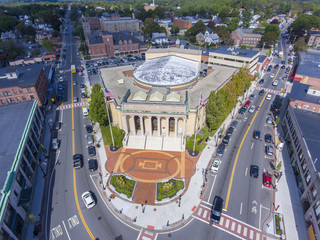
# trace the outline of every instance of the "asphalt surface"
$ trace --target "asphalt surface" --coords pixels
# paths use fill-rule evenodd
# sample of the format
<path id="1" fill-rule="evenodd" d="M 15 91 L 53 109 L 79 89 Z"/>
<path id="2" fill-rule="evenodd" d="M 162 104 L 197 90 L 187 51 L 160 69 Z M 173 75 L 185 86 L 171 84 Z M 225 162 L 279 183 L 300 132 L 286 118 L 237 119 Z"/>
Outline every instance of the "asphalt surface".
<path id="1" fill-rule="evenodd" d="M 90 175 L 98 173 L 89 173 L 87 163 L 88 158 L 85 125 L 91 122 L 83 116 L 81 108 L 75 108 L 57 112 L 57 120 L 62 122 L 61 130 L 55 133 L 60 140 L 60 149 L 52 155 L 56 160 L 55 168 L 50 179 L 50 199 L 47 211 L 47 239 L 137 239 L 139 232 L 119 221 L 109 210 L 96 190 Z M 271 101 L 263 100 L 263 96 L 258 96 L 258 90 L 254 90 L 255 97 L 251 104 L 257 106 L 263 103 L 256 116 L 246 111 L 244 115 L 238 114 L 236 118 L 238 124 L 224 153 L 218 174 L 208 174 L 208 184 L 203 200 L 211 204 L 216 194 L 226 200 L 234 163 L 238 153 L 238 158 L 234 173 L 227 210 L 224 213 L 257 228 L 261 228 L 261 224 L 268 217 L 272 201 L 272 191 L 263 186 L 262 175 L 263 171 L 272 171 L 271 157 L 266 157 L 265 150 L 264 133 L 273 134 L 273 126 L 266 123 L 266 118 L 270 112 Z M 237 239 L 235 236 L 196 219 L 192 219 L 182 229 L 168 233 L 158 235 L 156 239 Z M 76 96 L 81 100 L 79 84 L 83 82 L 83 77 L 74 73 L 72 77 L 70 72 L 65 72 L 64 90 L 63 94 L 64 104 L 70 104 L 72 97 Z M 66 59 L 61 67 L 66 70 L 70 69 L 71 64 L 80 65 L 80 60 L 76 53 L 76 38 L 70 33 L 72 29 L 69 24 L 65 35 L 66 44 L 70 46 L 65 53 Z M 86 208 L 81 198 L 81 194 L 89 190 L 94 194 L 97 204 L 93 209 Z M 278 86 L 272 86 L 272 79 L 269 72 L 264 75 L 265 82 L 261 87 L 280 91 L 286 85 L 281 79 Z M 84 165 L 80 170 L 73 170 L 72 157 L 75 153 L 83 153 Z M 249 169 L 251 164 L 259 165 L 259 179 L 254 179 L 249 176 Z M 277 79 L 282 78 L 285 70 L 280 69 L 277 75 L 278 70 L 271 68 Z M 252 134 L 255 129 L 261 130 L 261 140 L 253 139 Z M 284 60 L 287 64 L 287 47 L 283 42 Z M 280 64 L 281 58 L 275 57 L 271 65 Z M 77 81 L 77 85 L 72 85 L 73 80 Z M 237 152 L 242 142 L 241 151 Z M 281 39 L 284 43 L 287 39 Z M 242 141 L 247 132 L 246 138 Z"/>

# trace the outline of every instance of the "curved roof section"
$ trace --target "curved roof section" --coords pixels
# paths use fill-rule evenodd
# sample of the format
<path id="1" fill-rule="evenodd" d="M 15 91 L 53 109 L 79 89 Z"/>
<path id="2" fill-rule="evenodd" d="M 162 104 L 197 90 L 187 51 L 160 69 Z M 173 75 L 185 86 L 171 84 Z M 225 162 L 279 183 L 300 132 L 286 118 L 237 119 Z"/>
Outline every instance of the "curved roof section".
<path id="1" fill-rule="evenodd" d="M 182 85 L 190 82 L 194 80 L 198 77 L 199 69 L 199 63 L 195 61 L 175 56 L 167 56 L 163 57 L 150 59 L 136 69 L 133 74 L 136 80 L 145 84 L 155 86 L 160 86 L 164 87 L 169 86 Z"/>

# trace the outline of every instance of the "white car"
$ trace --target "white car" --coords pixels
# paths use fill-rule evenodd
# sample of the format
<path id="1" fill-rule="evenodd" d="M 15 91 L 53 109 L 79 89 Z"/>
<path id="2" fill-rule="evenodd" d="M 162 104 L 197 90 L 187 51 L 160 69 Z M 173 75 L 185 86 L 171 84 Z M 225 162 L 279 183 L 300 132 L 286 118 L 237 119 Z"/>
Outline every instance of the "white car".
<path id="1" fill-rule="evenodd" d="M 78 102 L 78 97 L 73 97 L 73 102 L 75 102 L 73 103 Z"/>
<path id="2" fill-rule="evenodd" d="M 92 195 L 91 192 L 87 191 L 88 192 L 84 192 L 81 197 L 82 197 L 83 200 L 86 207 L 89 209 L 95 206 L 96 204 L 95 200 L 94 200 Z"/>
<path id="3" fill-rule="evenodd" d="M 59 82 L 63 82 L 64 81 L 63 77 L 60 77 L 59 80 Z"/>
<path id="4" fill-rule="evenodd" d="M 77 83 L 74 79 L 73 84 L 73 86 L 77 85 Z"/>
<path id="5" fill-rule="evenodd" d="M 57 150 L 59 147 L 59 142 L 57 138 L 53 138 L 55 139 L 52 139 L 52 148 L 53 150 Z"/>
<path id="6" fill-rule="evenodd" d="M 277 86 L 279 82 L 277 81 L 279 80 L 274 80 L 272 84 L 273 86 Z"/>
<path id="7" fill-rule="evenodd" d="M 274 73 L 270 73 L 270 77 L 273 78 L 274 77 Z"/>
<path id="8" fill-rule="evenodd" d="M 266 100 L 271 100 L 272 96 L 271 94 L 267 94 Z"/>
<path id="9" fill-rule="evenodd" d="M 248 113 L 254 113 L 255 109 L 255 106 L 253 105 L 251 106 L 250 107 L 248 111 L 250 112 Z"/>
<path id="10" fill-rule="evenodd" d="M 212 165 L 211 170 L 212 172 L 217 173 L 221 162 L 221 160 L 217 158 L 215 158 Z"/>

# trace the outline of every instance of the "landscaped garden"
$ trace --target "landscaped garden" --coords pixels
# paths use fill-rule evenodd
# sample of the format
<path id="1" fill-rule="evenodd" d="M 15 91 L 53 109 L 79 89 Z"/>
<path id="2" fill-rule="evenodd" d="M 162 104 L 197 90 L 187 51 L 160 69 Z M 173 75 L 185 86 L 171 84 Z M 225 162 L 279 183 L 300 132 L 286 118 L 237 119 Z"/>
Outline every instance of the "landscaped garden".
<path id="1" fill-rule="evenodd" d="M 277 215 L 275 215 L 276 234 L 281 235 L 282 235 L 282 230 L 280 224 L 281 220 L 282 221 L 281 219 L 282 218 Z"/>
<path id="2" fill-rule="evenodd" d="M 184 182 L 181 180 L 171 179 L 169 180 L 170 181 L 157 183 L 157 195 L 156 197 L 157 201 L 162 201 L 163 199 L 170 198 L 174 197 L 180 190 L 184 189 Z"/>
<path id="3" fill-rule="evenodd" d="M 126 195 L 129 198 L 131 198 L 133 194 L 134 189 L 136 182 L 135 180 L 129 179 L 123 175 L 113 175 L 111 178 L 110 183 L 118 193 Z"/>

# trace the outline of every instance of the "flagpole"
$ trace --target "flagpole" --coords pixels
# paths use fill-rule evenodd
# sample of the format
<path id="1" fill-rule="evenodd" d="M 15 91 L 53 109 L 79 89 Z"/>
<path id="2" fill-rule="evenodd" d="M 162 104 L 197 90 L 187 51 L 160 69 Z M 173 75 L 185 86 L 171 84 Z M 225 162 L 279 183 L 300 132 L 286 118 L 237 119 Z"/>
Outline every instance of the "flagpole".
<path id="1" fill-rule="evenodd" d="M 192 155 L 194 155 L 195 149 L 196 137 L 198 121 L 198 114 L 199 108 L 197 108 L 196 117 L 195 129 L 194 134 L 195 135 L 194 140 L 193 150 Z M 200 105 L 201 105 L 201 93 L 200 91 L 199 100 Z M 198 107 L 202 108 L 200 106 Z"/>

